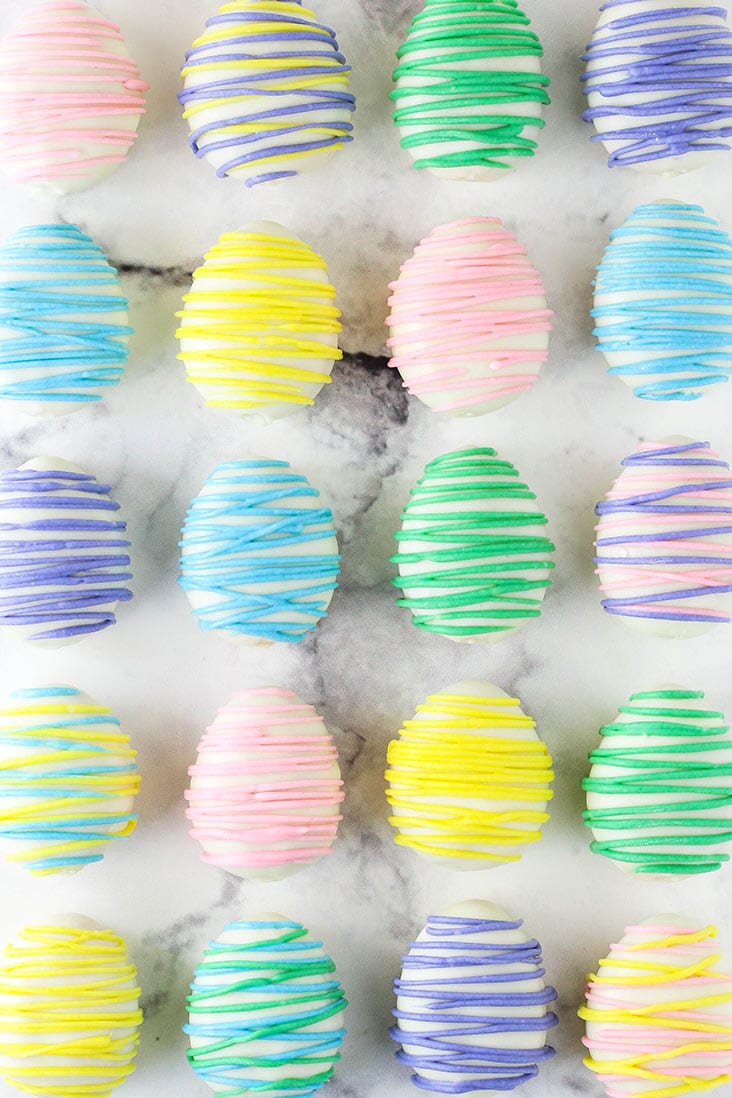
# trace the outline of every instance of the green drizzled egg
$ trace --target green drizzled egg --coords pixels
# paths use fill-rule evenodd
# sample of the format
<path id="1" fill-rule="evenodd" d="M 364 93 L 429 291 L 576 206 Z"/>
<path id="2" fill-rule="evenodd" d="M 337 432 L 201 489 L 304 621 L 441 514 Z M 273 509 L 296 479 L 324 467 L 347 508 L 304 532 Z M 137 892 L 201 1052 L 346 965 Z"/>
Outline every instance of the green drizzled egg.
<path id="1" fill-rule="evenodd" d="M 446 179 L 488 182 L 515 167 L 518 160 L 535 154 L 537 133 L 544 125 L 540 109 L 550 102 L 547 92 L 549 78 L 541 73 L 542 47 L 527 17 L 514 0 L 425 0 L 424 9 L 413 18 L 406 40 L 397 52 L 398 64 L 393 74 L 396 86 L 390 95 L 395 104 L 394 120 L 401 134 L 401 144 L 410 154 L 417 168 L 424 168 Z"/>
<path id="2" fill-rule="evenodd" d="M 459 641 L 482 642 L 498 640 L 515 630 L 526 621 L 539 616 L 542 602 L 551 582 L 553 544 L 546 535 L 547 518 L 536 505 L 536 497 L 510 462 L 500 459 L 492 448 L 474 448 L 448 453 L 428 463 L 403 512 L 401 529 L 395 535 L 400 550 L 390 559 L 399 566 L 399 578 L 392 581 L 404 591 L 397 604 L 411 609 L 416 627 Z"/>
<path id="3" fill-rule="evenodd" d="M 595 837 L 590 849 L 609 858 L 626 871 L 646 875 L 696 875 L 715 871 L 731 857 L 725 849 L 732 841 L 732 736 L 721 712 L 704 703 L 704 692 L 669 686 L 633 694 L 613 722 L 600 728 L 601 743 L 589 756 L 592 768 L 582 785 L 587 795 L 587 809 L 582 816 Z"/>

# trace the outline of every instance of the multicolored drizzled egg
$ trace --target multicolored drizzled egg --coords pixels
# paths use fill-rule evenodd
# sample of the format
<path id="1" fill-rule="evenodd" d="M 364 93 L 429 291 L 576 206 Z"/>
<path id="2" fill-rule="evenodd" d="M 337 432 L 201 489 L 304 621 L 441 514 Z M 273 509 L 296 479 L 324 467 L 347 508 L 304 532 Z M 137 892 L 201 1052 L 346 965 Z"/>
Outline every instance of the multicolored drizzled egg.
<path id="1" fill-rule="evenodd" d="M 4 947 L 0 961 L 0 1078 L 24 1094 L 42 1098 L 54 1095 L 81 1098 L 105 1098 L 133 1073 L 142 1020 L 136 969 L 128 958 L 124 940 L 84 916 L 65 916 L 25 928 Z"/>
<path id="2" fill-rule="evenodd" d="M 302 925 L 277 914 L 268 913 L 228 924 L 216 940 L 210 943 L 195 971 L 188 1001 L 190 1022 L 183 1027 L 192 1044 L 187 1056 L 194 1071 L 218 1095 L 266 1094 L 272 1098 L 308 1098 L 331 1078 L 345 1033 L 342 1017 L 347 1004 L 331 959 Z"/>
<path id="3" fill-rule="evenodd" d="M 326 263 L 311 247 L 274 222 L 258 222 L 239 232 L 225 233 L 194 274 L 190 291 L 185 296 L 178 337 L 189 381 L 196 386 L 208 406 L 226 409 L 265 423 L 285 416 L 311 404 L 323 386 L 329 382 L 334 363 L 343 356 L 338 347 L 341 314 L 335 303 L 335 290 L 328 280 Z"/>
<path id="4" fill-rule="evenodd" d="M 547 1031 L 559 1023 L 556 1015 L 548 1006 L 558 998 L 554 988 L 546 984 L 540 943 L 524 934 L 521 920 L 512 919 L 499 907 L 483 900 L 471 900 L 452 907 L 440 914 L 431 916 L 404 958 L 400 977 L 393 982 L 397 1000 L 391 1037 L 402 1046 L 396 1058 L 412 1070 L 412 1083 L 421 1090 L 445 1094 L 491 1094 L 508 1092 L 535 1077 L 541 1064 L 555 1054 L 546 1041 Z"/>
<path id="5" fill-rule="evenodd" d="M 504 406 L 532 387 L 546 358 L 552 313 L 547 307 L 544 286 L 525 249 L 498 218 L 475 217 L 437 227 L 416 247 L 414 254 L 403 264 L 399 277 L 391 286 L 388 346 L 392 355 L 390 365 L 398 369 L 408 390 L 435 411 L 458 416 L 479 415 Z"/>
<path id="6" fill-rule="evenodd" d="M 389 822 L 396 828 L 395 842 L 453 868 L 484 869 L 519 860 L 525 846 L 541 839 L 541 827 L 549 818 L 545 808 L 552 795 L 550 787 L 553 777 L 551 756 L 536 734 L 534 721 L 523 713 L 519 701 L 490 683 L 472 680 L 452 685 L 419 705 L 413 719 L 407 720 L 387 750 L 387 799 L 393 811 Z"/>
<path id="7" fill-rule="evenodd" d="M 541 603 L 551 583 L 553 544 L 545 535 L 546 518 L 536 505 L 534 493 L 520 480 L 518 470 L 489 448 L 474 448 L 445 454 L 428 463 L 402 514 L 402 528 L 395 535 L 400 550 L 390 559 L 399 566 L 399 578 L 392 581 L 405 592 L 398 605 L 411 609 L 415 626 L 457 641 L 481 642 L 498 640 L 541 612 Z"/>
<path id="8" fill-rule="evenodd" d="M 196 763 L 189 769 L 190 786 L 185 795 L 191 836 L 201 844 L 203 860 L 247 879 L 280 880 L 328 854 L 335 839 L 344 795 L 336 747 L 319 714 L 289 690 L 270 687 L 237 691 L 226 706 L 221 707 L 199 746 Z"/>
<path id="9" fill-rule="evenodd" d="M 340 560 L 332 515 L 306 477 L 293 471 L 287 462 L 263 459 L 234 461 L 218 465 L 188 509 L 182 532 L 179 584 L 186 592 L 201 629 L 219 631 L 243 643 L 259 645 L 301 641 L 326 615 L 338 578 Z"/>
<path id="10" fill-rule="evenodd" d="M 541 73 L 542 46 L 530 27 L 530 21 L 514 0 L 425 0 L 424 9 L 413 17 L 406 40 L 397 52 L 398 64 L 394 72 L 394 121 L 400 132 L 402 146 L 410 153 L 415 166 L 447 179 L 484 182 L 501 177 L 524 157 L 535 154 L 537 134 L 544 124 L 540 109 L 550 101 L 547 92 L 549 78 Z"/>
<path id="11" fill-rule="evenodd" d="M 704 692 L 669 686 L 632 694 L 613 722 L 600 728 L 601 744 L 590 753 L 591 771 L 582 784 L 587 796 L 587 808 L 582 817 L 594 836 L 592 851 L 604 855 L 629 872 L 646 875 L 696 875 L 714 871 L 731 858 L 726 849 L 732 840 L 732 736 L 721 712 L 704 703 Z"/>
<path id="12" fill-rule="evenodd" d="M 32 225 L 15 231 L 0 249 L 0 397 L 26 413 L 51 415 L 66 413 L 100 400 L 107 388 L 120 381 L 129 351 L 129 338 L 134 330 L 128 326 L 127 299 L 122 295 L 118 275 L 97 243 L 73 224 Z"/>
<path id="13" fill-rule="evenodd" d="M 589 1051 L 583 1063 L 598 1076 L 610 1098 L 649 1098 L 705 1092 L 732 1081 L 732 974 L 723 958 L 723 947 L 715 941 L 717 928 L 682 916 L 663 914 L 626 928 L 620 941 L 611 945 L 609 954 L 588 978 L 586 1004 L 577 1012 L 586 1025 L 584 1044 Z"/>
<path id="14" fill-rule="evenodd" d="M 110 497 L 110 486 L 59 458 L 36 458 L 15 469 L 0 473 L 0 623 L 31 642 L 51 648 L 73 642 L 116 623 L 115 609 L 118 603 L 131 600 L 132 592 L 124 585 L 132 578 L 125 522 L 119 517 L 119 505 Z"/>
<path id="15" fill-rule="evenodd" d="M 232 0 L 221 5 L 217 14 L 207 20 L 205 30 L 188 52 L 181 72 L 185 85 L 179 97 L 191 131 L 190 144 L 196 155 L 209 161 L 219 176 L 241 176 L 248 187 L 292 177 L 320 165 L 352 138 L 355 99 L 348 89 L 350 69 L 338 47 L 334 31 L 319 22 L 314 12 L 297 0 Z"/>
<path id="16" fill-rule="evenodd" d="M 597 503 L 596 562 L 604 610 L 633 627 L 662 636 L 687 637 L 703 633 L 718 623 L 729 623 L 732 604 L 732 476 L 728 465 L 707 444 L 678 437 L 655 443 L 645 443 L 623 461 L 623 470 L 603 502 Z"/>
<path id="17" fill-rule="evenodd" d="M 148 87 L 127 51 L 119 27 L 82 0 L 49 0 L 32 7 L 15 22 L 0 43 L 0 167 L 14 180 L 42 190 L 63 194 L 88 188 L 110 173 L 124 160 L 134 142 Z"/>
<path id="18" fill-rule="evenodd" d="M 718 383 L 727 381 L 732 373 L 732 238 L 701 207 L 667 199 L 639 206 L 618 229 L 614 229 L 597 271 L 593 315 L 598 348 L 608 361 L 609 373 L 620 377 L 639 397 L 657 401 L 697 399 Z"/>
<path id="19" fill-rule="evenodd" d="M 140 782 L 130 741 L 108 709 L 75 688 L 66 686 L 44 686 L 16 689 L 0 708 L 0 845 L 7 861 L 19 864 L 37 876 L 73 872 L 102 859 L 108 843 L 131 834 L 138 819 L 132 808 Z"/>
<path id="20" fill-rule="evenodd" d="M 582 78 L 589 105 L 582 116 L 595 125 L 597 139 L 606 147 L 609 167 L 626 166 L 643 171 L 670 176 L 693 170 L 713 161 L 732 146 L 732 33 L 726 23 L 726 8 L 700 0 L 604 0 L 591 41 L 583 57 L 587 67 Z"/>

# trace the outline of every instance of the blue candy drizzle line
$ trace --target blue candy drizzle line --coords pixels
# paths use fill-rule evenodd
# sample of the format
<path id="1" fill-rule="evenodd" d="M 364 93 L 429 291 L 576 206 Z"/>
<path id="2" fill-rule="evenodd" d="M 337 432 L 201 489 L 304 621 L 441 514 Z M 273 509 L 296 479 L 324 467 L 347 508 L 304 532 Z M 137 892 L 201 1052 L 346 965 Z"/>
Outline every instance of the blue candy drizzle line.
<path id="1" fill-rule="evenodd" d="M 206 489 L 189 506 L 182 533 L 179 583 L 186 592 L 207 592 L 217 597 L 213 604 L 193 609 L 201 628 L 260 637 L 271 641 L 298 642 L 326 615 L 330 594 L 336 587 L 340 555 L 279 554 L 292 545 L 306 545 L 335 536 L 331 511 L 325 507 L 300 508 L 292 505 L 292 501 L 303 498 L 319 499 L 319 493 L 282 461 L 254 460 L 225 463 L 217 466 L 207 482 Z M 275 590 L 265 591 L 264 585 L 273 585 Z"/>

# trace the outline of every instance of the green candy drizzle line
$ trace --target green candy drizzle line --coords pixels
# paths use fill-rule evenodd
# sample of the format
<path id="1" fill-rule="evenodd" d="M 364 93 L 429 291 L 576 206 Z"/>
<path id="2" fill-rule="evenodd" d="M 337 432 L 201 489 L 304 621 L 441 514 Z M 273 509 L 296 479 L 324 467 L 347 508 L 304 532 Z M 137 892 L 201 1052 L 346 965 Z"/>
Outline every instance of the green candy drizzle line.
<path id="1" fill-rule="evenodd" d="M 587 777 L 582 784 L 585 791 L 608 796 L 638 797 L 638 804 L 584 810 L 584 823 L 591 828 L 617 832 L 617 838 L 591 842 L 591 850 L 631 866 L 634 873 L 690 875 L 716 871 L 731 855 L 703 848 L 732 841 L 732 781 L 718 787 L 709 781 L 714 778 L 732 778 L 732 763 L 715 761 L 715 753 L 732 748 L 721 712 L 691 705 L 683 708 L 662 704 L 671 701 L 703 700 L 704 692 L 685 690 L 660 690 L 633 694 L 629 703 L 619 711 L 635 719 L 603 725 L 599 733 L 605 740 L 615 736 L 638 737 L 638 746 L 626 747 L 601 746 L 590 753 L 590 763 L 614 768 L 618 773 L 602 777 Z M 643 834 L 650 829 L 663 830 L 659 835 Z M 654 738 L 677 742 L 653 743 Z M 701 721 L 718 722 L 706 727 Z M 660 795 L 666 803 L 657 803 Z"/>
<path id="2" fill-rule="evenodd" d="M 528 127 L 543 128 L 545 121 L 512 112 L 509 105 L 548 104 L 549 77 L 516 67 L 516 71 L 490 70 L 491 59 L 541 57 L 543 52 L 538 37 L 529 29 L 530 21 L 512 0 L 425 0 L 424 9 L 413 18 L 406 41 L 397 52 L 399 63 L 392 76 L 398 85 L 390 94 L 396 105 L 393 118 L 402 133 L 401 144 L 406 150 L 441 143 L 446 151 L 414 160 L 416 168 L 457 168 L 476 165 L 496 169 L 511 169 L 510 158 L 534 155 L 536 141 L 525 133 Z M 468 149 L 450 149 L 450 145 L 467 143 Z M 464 61 L 473 67 L 459 68 Z"/>
<path id="3" fill-rule="evenodd" d="M 389 559 L 399 567 L 428 564 L 436 566 L 419 574 L 409 572 L 391 582 L 406 590 L 417 588 L 434 590 L 434 594 L 399 598 L 396 603 L 413 611 L 415 626 L 444 636 L 465 637 L 509 631 L 525 619 L 539 616 L 544 591 L 552 584 L 547 572 L 555 566 L 549 557 L 555 548 L 549 538 L 522 532 L 521 527 L 536 527 L 547 523 L 546 516 L 528 506 L 525 511 L 501 510 L 500 500 L 535 500 L 535 496 L 519 478 L 518 470 L 509 462 L 497 458 L 492 448 L 473 448 L 446 454 L 428 463 L 402 515 L 402 529 L 394 535 L 397 542 L 418 543 L 418 550 L 398 552 Z M 477 509 L 463 509 L 460 504 L 474 502 Z M 455 511 L 443 511 L 444 505 L 455 506 Z M 534 579 L 526 577 L 525 572 L 537 573 Z"/>

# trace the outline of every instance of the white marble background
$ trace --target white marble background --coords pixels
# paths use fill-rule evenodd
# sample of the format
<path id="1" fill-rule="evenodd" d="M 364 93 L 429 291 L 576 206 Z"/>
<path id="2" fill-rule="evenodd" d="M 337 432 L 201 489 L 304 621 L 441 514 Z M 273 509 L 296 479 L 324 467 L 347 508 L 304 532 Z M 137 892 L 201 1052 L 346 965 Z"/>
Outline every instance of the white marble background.
<path id="1" fill-rule="evenodd" d="M 210 1093 L 187 1066 L 181 1027 L 189 975 L 205 944 L 230 919 L 270 909 L 305 922 L 329 947 L 350 1000 L 347 1039 L 330 1098 L 404 1098 L 415 1093 L 386 1033 L 400 955 L 433 910 L 474 895 L 494 900 L 521 917 L 543 944 L 549 976 L 559 991 L 560 1027 L 553 1036 L 559 1053 L 521 1093 L 527 1098 L 599 1095 L 602 1090 L 582 1064 L 576 1013 L 586 974 L 626 924 L 669 909 L 716 922 L 732 947 L 732 867 L 703 879 L 662 883 L 631 879 L 589 851 L 579 786 L 598 730 L 632 691 L 671 681 L 706 690 L 709 699 L 732 715 L 732 628 L 685 643 L 638 637 L 601 613 L 591 562 L 593 508 L 638 440 L 679 432 L 709 440 L 731 460 L 732 386 L 690 406 L 650 406 L 607 375 L 593 344 L 588 317 L 592 273 L 610 231 L 638 202 L 666 196 L 700 202 L 731 229 L 730 155 L 703 172 L 665 183 L 624 170 L 610 172 L 580 119 L 579 56 L 595 21 L 594 0 L 525 0 L 543 44 L 553 97 L 538 155 L 515 174 L 489 186 L 449 184 L 412 171 L 391 124 L 388 98 L 394 53 L 419 0 L 318 0 L 318 13 L 333 26 L 354 69 L 356 139 L 323 173 L 251 193 L 235 180 L 221 181 L 189 152 L 176 97 L 182 54 L 215 6 L 207 0 L 99 0 L 99 8 L 122 24 L 129 46 L 153 88 L 137 145 L 126 166 L 93 191 L 56 202 L 41 201 L 4 182 L 0 231 L 55 218 L 76 222 L 99 241 L 122 271 L 136 334 L 126 378 L 103 404 L 56 421 L 33 421 L 0 407 L 0 463 L 11 468 L 39 452 L 66 457 L 113 484 L 128 520 L 136 566 L 135 601 L 121 608 L 119 625 L 72 648 L 40 654 L 0 637 L 0 688 L 46 681 L 71 682 L 113 708 L 134 740 L 143 777 L 138 831 L 77 877 L 30 880 L 19 870 L 0 865 L 0 939 L 22 924 L 70 910 L 82 911 L 126 936 L 142 982 L 146 1017 L 137 1071 L 121 1092 L 126 1098 L 201 1098 Z M 500 216 L 519 233 L 545 278 L 556 321 L 549 362 L 537 388 L 507 409 L 469 423 L 439 420 L 404 393 L 382 357 L 387 284 L 420 237 L 439 222 L 477 213 Z M 221 232 L 262 217 L 278 220 L 322 250 L 338 290 L 348 357 L 312 410 L 262 430 L 205 409 L 175 358 L 174 314 L 194 266 Z M 556 793 L 544 839 L 517 865 L 472 874 L 437 870 L 393 845 L 382 787 L 386 744 L 426 694 L 467 676 L 483 676 L 520 696 L 556 759 Z M 401 505 L 427 459 L 464 444 L 491 445 L 517 465 L 545 508 L 558 549 L 556 581 L 540 621 L 494 648 L 469 647 L 421 634 L 394 603 L 389 555 Z M 244 651 L 197 630 L 176 580 L 178 535 L 185 508 L 217 461 L 247 453 L 287 458 L 306 472 L 334 508 L 344 559 L 342 584 L 314 638 L 300 645 Z M 236 687 L 265 684 L 287 685 L 320 709 L 337 738 L 347 785 L 345 817 L 335 851 L 326 861 L 280 884 L 251 886 L 203 864 L 186 832 L 182 794 L 201 731 Z M 1 0 L 0 34 L 30 5 L 29 0 Z"/>

